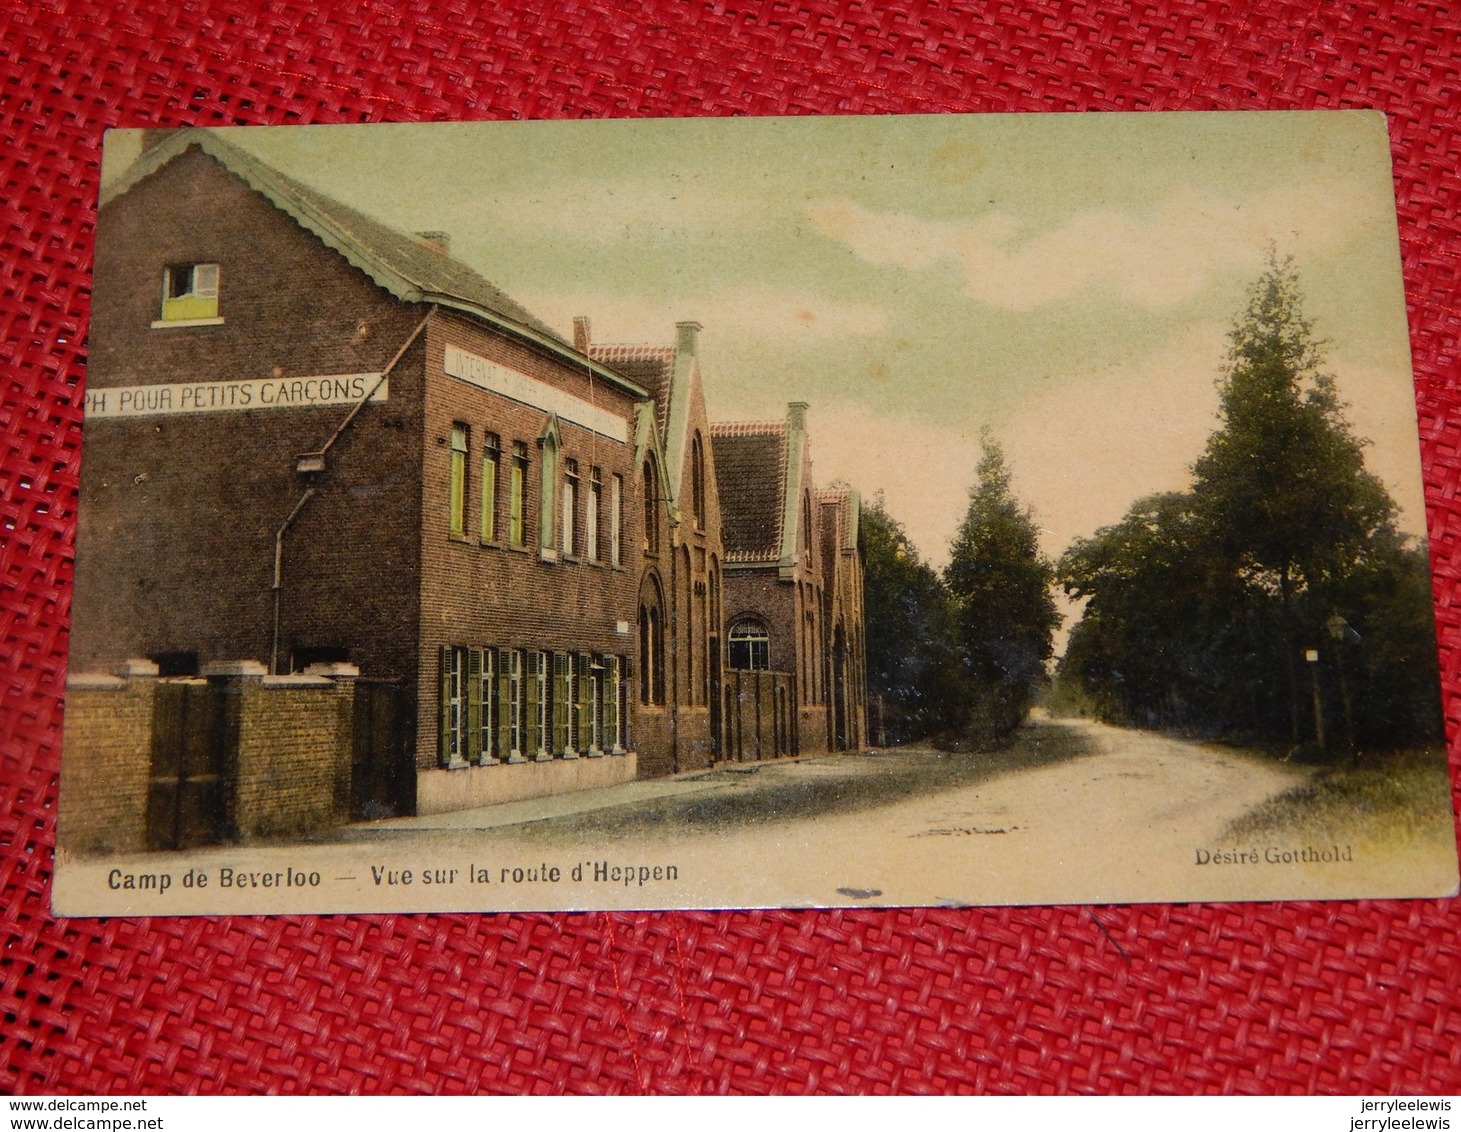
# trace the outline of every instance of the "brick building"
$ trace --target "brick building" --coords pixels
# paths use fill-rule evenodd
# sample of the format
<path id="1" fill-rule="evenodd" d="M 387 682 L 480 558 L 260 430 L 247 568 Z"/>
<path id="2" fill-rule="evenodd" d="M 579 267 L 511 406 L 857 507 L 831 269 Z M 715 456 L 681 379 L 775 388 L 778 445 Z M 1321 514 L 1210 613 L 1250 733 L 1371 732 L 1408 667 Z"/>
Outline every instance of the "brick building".
<path id="1" fill-rule="evenodd" d="M 145 658 L 171 679 L 257 680 L 279 687 L 307 672 L 355 680 L 349 812 L 359 816 L 458 809 L 706 766 L 723 754 L 723 730 L 742 700 L 724 693 L 727 557 L 722 534 L 719 434 L 706 419 L 696 323 L 681 323 L 671 346 L 594 345 L 584 318 L 571 343 L 450 255 L 444 233 L 401 234 L 284 175 L 208 130 L 162 132 L 103 200 L 97 250 L 72 639 L 72 672 L 114 672 L 130 658 Z M 829 578 L 855 543 L 855 500 L 813 506 L 808 468 L 792 487 L 806 514 L 847 515 L 827 546 L 797 527 L 796 597 L 783 613 L 818 642 L 805 678 L 821 734 L 844 735 L 827 724 Z M 860 596 L 836 607 L 860 626 Z M 289 813 L 316 814 L 318 799 L 302 799 Z M 779 634 L 781 609 L 761 613 Z"/>
<path id="2" fill-rule="evenodd" d="M 641 657 L 635 717 L 642 773 L 669 773 L 709 766 L 718 755 L 722 726 L 721 576 L 724 557 L 719 486 L 715 470 L 698 353 L 699 323 L 680 322 L 673 346 L 592 343 L 590 320 L 583 316 L 575 321 L 575 347 L 645 388 L 651 396 L 640 417 L 640 463 L 645 513 L 637 615 Z"/>
<path id="3" fill-rule="evenodd" d="M 818 490 L 813 482 L 806 402 L 792 402 L 783 421 L 714 424 L 712 434 L 725 533 L 725 615 L 728 668 L 737 671 L 779 671 L 791 675 L 790 754 L 859 746 L 866 733 L 865 676 L 861 561 L 857 543 L 859 504 L 856 493 L 844 488 Z"/>

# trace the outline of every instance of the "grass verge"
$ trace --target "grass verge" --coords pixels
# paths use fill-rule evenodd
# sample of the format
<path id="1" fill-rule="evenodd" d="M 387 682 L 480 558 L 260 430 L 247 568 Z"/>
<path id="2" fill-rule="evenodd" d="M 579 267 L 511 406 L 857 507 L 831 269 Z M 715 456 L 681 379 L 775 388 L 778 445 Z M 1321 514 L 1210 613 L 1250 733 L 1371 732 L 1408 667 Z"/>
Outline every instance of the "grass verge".
<path id="1" fill-rule="evenodd" d="M 1357 766 L 1337 766 L 1320 770 L 1311 780 L 1273 797 L 1232 823 L 1224 833 L 1224 840 L 1237 841 L 1278 833 L 1314 840 L 1397 844 L 1420 840 L 1454 844 L 1455 837 L 1446 754 L 1441 748 L 1361 756 Z"/>

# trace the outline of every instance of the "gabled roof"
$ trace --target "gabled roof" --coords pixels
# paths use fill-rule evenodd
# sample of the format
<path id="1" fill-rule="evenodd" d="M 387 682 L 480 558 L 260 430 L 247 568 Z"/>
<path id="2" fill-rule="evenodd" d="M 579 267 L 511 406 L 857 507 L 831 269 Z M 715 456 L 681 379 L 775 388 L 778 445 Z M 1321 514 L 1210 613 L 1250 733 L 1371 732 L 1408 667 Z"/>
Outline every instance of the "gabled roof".
<path id="1" fill-rule="evenodd" d="M 728 562 L 778 563 L 782 557 L 782 547 L 787 478 L 787 430 L 785 422 L 712 423 L 711 430 L 713 457 L 720 494 L 722 530 Z"/>
<path id="2" fill-rule="evenodd" d="M 674 347 L 636 344 L 605 344 L 591 343 L 588 352 L 590 358 L 612 369 L 643 387 L 654 401 L 658 430 L 661 437 L 665 436 L 668 426 L 669 411 L 675 366 L 676 351 Z"/>
<path id="3" fill-rule="evenodd" d="M 845 485 L 836 485 L 829 487 L 816 489 L 815 498 L 818 504 L 833 504 L 837 506 L 839 515 L 839 540 L 838 549 L 844 551 L 856 550 L 858 545 L 860 518 L 860 494 L 854 489 Z"/>
<path id="4" fill-rule="evenodd" d="M 686 455 L 691 445 L 688 434 L 692 400 L 696 397 L 699 378 L 698 347 L 699 323 L 691 321 L 677 322 L 675 345 L 593 343 L 589 341 L 590 330 L 587 317 L 576 323 L 576 340 L 592 359 L 643 385 L 650 393 L 654 401 L 659 436 L 663 444 L 667 494 L 672 502 L 681 499 Z"/>
<path id="5" fill-rule="evenodd" d="M 103 207 L 193 147 L 204 152 L 398 299 L 411 303 L 430 303 L 468 313 L 584 366 L 589 363 L 563 337 L 466 265 L 425 245 L 420 239 L 398 231 L 286 175 L 244 151 L 209 129 L 181 129 L 143 153 L 117 184 L 102 195 Z M 644 391 L 611 371 L 595 368 L 597 374 L 643 397 Z"/>

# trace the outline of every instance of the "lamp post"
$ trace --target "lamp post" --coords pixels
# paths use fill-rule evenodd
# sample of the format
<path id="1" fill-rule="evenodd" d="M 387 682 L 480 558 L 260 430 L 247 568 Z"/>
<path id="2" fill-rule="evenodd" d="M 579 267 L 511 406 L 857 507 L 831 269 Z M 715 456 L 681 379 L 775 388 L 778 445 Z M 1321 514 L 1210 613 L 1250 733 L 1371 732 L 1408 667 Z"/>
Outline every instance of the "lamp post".
<path id="1" fill-rule="evenodd" d="M 1347 641 L 1359 641 L 1361 636 L 1349 625 L 1346 619 L 1336 613 L 1328 618 L 1326 624 L 1330 637 L 1335 643 L 1336 660 L 1345 719 L 1345 732 L 1347 752 L 1352 765 L 1356 760 L 1356 751 L 1354 741 L 1352 707 L 1344 656 L 1344 646 Z"/>
<path id="2" fill-rule="evenodd" d="M 1308 663 L 1310 672 L 1316 737 L 1317 744 L 1321 750 L 1327 750 L 1327 745 L 1318 673 L 1319 650 L 1314 648 L 1305 649 L 1305 659 Z"/>

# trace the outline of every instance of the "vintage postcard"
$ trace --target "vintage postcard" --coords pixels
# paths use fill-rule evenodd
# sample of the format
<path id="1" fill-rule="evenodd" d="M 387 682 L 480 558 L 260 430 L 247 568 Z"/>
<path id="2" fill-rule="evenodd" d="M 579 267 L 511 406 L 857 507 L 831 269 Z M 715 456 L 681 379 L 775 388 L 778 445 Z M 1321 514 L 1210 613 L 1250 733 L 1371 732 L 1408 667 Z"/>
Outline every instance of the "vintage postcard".
<path id="1" fill-rule="evenodd" d="M 1457 891 L 1457 855 L 1441 719 L 1412 384 L 1386 125 L 1370 112 L 560 122 L 113 131 L 105 141 L 53 906 L 63 915 L 942 905 L 1442 896 Z"/>

